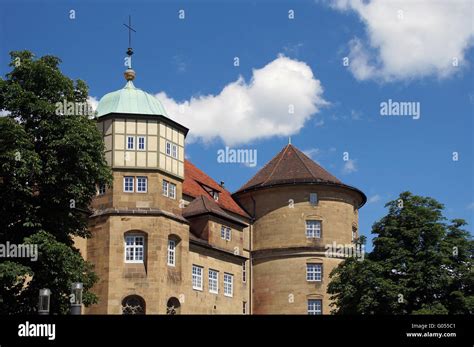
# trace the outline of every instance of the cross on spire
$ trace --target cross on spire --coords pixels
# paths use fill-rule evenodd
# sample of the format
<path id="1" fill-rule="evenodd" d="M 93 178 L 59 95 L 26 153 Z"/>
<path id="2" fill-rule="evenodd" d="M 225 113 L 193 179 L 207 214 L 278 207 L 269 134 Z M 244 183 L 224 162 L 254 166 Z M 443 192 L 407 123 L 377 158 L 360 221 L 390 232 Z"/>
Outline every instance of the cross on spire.
<path id="1" fill-rule="evenodd" d="M 131 31 L 136 32 L 136 30 L 132 28 L 131 20 L 131 16 L 129 14 L 129 24 L 123 24 L 124 26 L 128 28 L 129 32 L 129 46 L 127 51 L 126 54 L 131 57 L 132 54 L 133 56 L 133 49 L 131 47 Z"/>

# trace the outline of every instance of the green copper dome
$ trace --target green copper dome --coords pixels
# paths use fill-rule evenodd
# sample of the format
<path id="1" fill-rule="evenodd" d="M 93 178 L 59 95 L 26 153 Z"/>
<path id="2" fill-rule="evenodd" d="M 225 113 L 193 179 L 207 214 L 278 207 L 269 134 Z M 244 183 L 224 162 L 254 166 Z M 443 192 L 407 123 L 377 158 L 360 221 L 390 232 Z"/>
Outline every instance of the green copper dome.
<path id="1" fill-rule="evenodd" d="M 98 117 L 100 117 L 112 113 L 135 114 L 143 114 L 167 116 L 167 115 L 163 106 L 157 98 L 135 87 L 132 81 L 133 77 L 129 79 L 124 88 L 104 95 L 99 102 L 97 109 Z"/>

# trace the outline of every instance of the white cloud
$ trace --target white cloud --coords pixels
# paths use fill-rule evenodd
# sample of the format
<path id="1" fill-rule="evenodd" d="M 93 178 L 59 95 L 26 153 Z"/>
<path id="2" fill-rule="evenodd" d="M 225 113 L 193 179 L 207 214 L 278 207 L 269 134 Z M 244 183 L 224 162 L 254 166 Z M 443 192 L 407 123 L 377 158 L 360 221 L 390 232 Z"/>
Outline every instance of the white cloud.
<path id="1" fill-rule="evenodd" d="M 349 174 L 357 171 L 358 169 L 356 165 L 356 159 L 350 159 L 346 161 L 345 162 L 343 169 L 343 173 L 345 174 Z"/>
<path id="2" fill-rule="evenodd" d="M 350 62 L 349 67 L 354 76 L 359 80 L 374 79 L 381 81 L 388 81 L 435 76 L 441 78 L 450 76 L 467 64 L 465 57 L 466 52 L 474 43 L 474 27 L 472 23 L 473 4 L 471 0 L 428 1 L 400 0 L 393 1 L 381 0 L 328 0 L 333 8 L 343 11 L 355 11 L 365 26 L 368 42 L 364 42 L 359 38 L 355 38 L 349 42 L 349 54 Z M 453 59 L 457 59 L 458 67 L 453 67 Z"/>
<path id="3" fill-rule="evenodd" d="M 163 104 L 168 114 L 174 119 L 190 129 L 188 141 L 198 141 L 208 142 L 219 139 L 229 146 L 277 136 L 289 136 L 297 133 L 312 116 L 319 111 L 320 107 L 328 104 L 322 97 L 323 90 L 320 81 L 316 79 L 310 67 L 305 63 L 280 55 L 276 59 L 259 69 L 254 69 L 252 78 L 248 83 L 241 77 L 225 86 L 217 95 L 205 95 L 194 97 L 183 102 L 178 102 L 168 96 L 163 91 L 155 95 Z"/>
<path id="4" fill-rule="evenodd" d="M 94 111 L 98 110 L 97 109 L 98 104 L 99 102 L 98 98 L 97 98 L 93 96 L 88 96 L 88 97 L 87 101 L 90 106 L 91 106 Z"/>
<path id="5" fill-rule="evenodd" d="M 380 201 L 381 198 L 380 195 L 376 194 L 376 195 L 371 196 L 367 201 L 368 204 L 375 203 L 379 201 Z"/>

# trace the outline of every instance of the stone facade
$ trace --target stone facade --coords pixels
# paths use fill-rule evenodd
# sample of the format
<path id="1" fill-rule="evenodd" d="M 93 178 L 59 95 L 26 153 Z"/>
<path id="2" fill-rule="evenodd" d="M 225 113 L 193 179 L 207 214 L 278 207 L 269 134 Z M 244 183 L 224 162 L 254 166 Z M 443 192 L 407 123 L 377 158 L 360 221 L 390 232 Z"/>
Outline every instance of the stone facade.
<path id="1" fill-rule="evenodd" d="M 106 158 L 113 171 L 112 187 L 98 187 L 98 194 L 91 205 L 90 230 L 92 238 L 74 240 L 84 258 L 94 264 L 99 280 L 92 291 L 99 296 L 99 302 L 83 310 L 87 314 L 111 314 L 134 313 L 161 314 L 285 314 L 330 313 L 330 300 L 326 292 L 331 270 L 344 259 L 325 252 L 328 244 L 353 246 L 353 239 L 358 236 L 358 210 L 365 202 L 365 195 L 356 189 L 345 185 L 291 145 L 287 146 L 233 196 L 227 190 L 185 159 L 186 128 L 162 115 L 120 113 L 121 102 L 103 102 L 102 110 L 113 107 L 114 111 L 98 117 L 98 127 L 104 136 Z M 130 86 L 122 91 L 108 94 L 107 99 L 140 93 Z M 307 265 L 320 268 L 317 280 L 307 278 Z M 307 222 L 319 225 L 318 235 L 308 237 Z M 124 109 L 134 106 L 129 97 L 124 97 Z M 169 194 L 167 186 L 173 186 L 173 194 Z M 144 100 L 153 100 L 149 94 Z"/>
<path id="2" fill-rule="evenodd" d="M 264 189 L 237 195 L 236 197 L 245 210 L 255 212 L 251 235 L 252 249 L 252 314 L 306 314 L 308 309 L 308 300 L 313 299 L 321 300 L 323 314 L 329 314 L 331 310 L 327 288 L 330 272 L 344 259 L 333 254 L 326 255 L 327 246 L 334 243 L 348 247 L 353 247 L 353 238 L 358 236 L 358 207 L 361 202 L 358 195 L 347 189 L 335 186 L 296 184 Z M 322 281 L 309 282 L 306 278 L 307 264 L 322 264 Z M 307 238 L 306 233 L 306 222 L 310 220 L 316 220 L 321 222 L 321 236 L 317 238 Z M 310 201 L 310 193 L 317 193 L 318 201 L 313 205 Z"/>

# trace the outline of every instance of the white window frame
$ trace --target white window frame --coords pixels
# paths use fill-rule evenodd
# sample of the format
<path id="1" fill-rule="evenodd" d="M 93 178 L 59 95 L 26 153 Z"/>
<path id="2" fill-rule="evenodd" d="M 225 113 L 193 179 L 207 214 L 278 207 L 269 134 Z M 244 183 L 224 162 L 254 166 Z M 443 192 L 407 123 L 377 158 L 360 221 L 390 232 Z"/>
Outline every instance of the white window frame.
<path id="1" fill-rule="evenodd" d="M 176 144 L 172 144 L 171 155 L 173 158 L 178 159 L 178 146 Z"/>
<path id="2" fill-rule="evenodd" d="M 123 192 L 126 193 L 133 193 L 135 188 L 135 181 L 134 176 L 124 176 L 123 181 Z M 127 179 L 131 179 L 131 190 L 126 190 L 127 184 L 126 185 Z"/>
<path id="3" fill-rule="evenodd" d="M 323 310 L 322 305 L 322 299 L 308 299 L 307 305 L 307 309 L 308 315 L 322 315 Z M 318 308 L 319 305 L 319 310 Z"/>
<path id="4" fill-rule="evenodd" d="M 144 263 L 145 259 L 145 236 L 138 234 L 129 234 L 124 236 L 124 263 Z M 132 259 L 127 259 L 128 250 L 131 250 Z M 141 249 L 141 259 L 137 257 L 137 253 L 136 251 Z M 137 244 L 137 240 L 141 240 L 142 245 Z M 129 239 L 131 243 L 129 246 L 127 243 Z"/>
<path id="5" fill-rule="evenodd" d="M 192 267 L 192 287 L 194 290 L 198 290 L 202 291 L 203 289 L 203 268 L 204 267 L 193 264 Z"/>
<path id="6" fill-rule="evenodd" d="M 169 182 L 165 180 L 163 180 L 162 187 L 162 195 L 168 197 L 169 193 Z"/>
<path id="7" fill-rule="evenodd" d="M 147 176 L 137 176 L 136 179 L 136 192 L 139 193 L 147 193 Z M 145 190 L 139 190 L 140 185 L 139 184 L 139 179 L 144 179 L 145 185 Z"/>
<path id="8" fill-rule="evenodd" d="M 320 263 L 307 263 L 306 266 L 306 280 L 309 282 L 320 282 L 322 281 L 323 265 Z"/>
<path id="9" fill-rule="evenodd" d="M 231 228 L 223 225 L 221 225 L 221 238 L 227 241 L 231 241 L 231 234 L 232 236 Z"/>
<path id="10" fill-rule="evenodd" d="M 127 145 L 127 150 L 134 150 L 135 148 L 135 137 L 133 136 L 127 136 L 127 140 L 126 147 Z M 129 142 L 130 138 L 132 140 L 131 143 L 131 148 L 130 145 L 130 140 Z"/>
<path id="11" fill-rule="evenodd" d="M 176 199 L 176 185 L 174 183 L 168 182 L 168 197 L 171 199 Z"/>
<path id="12" fill-rule="evenodd" d="M 137 145 L 137 150 L 141 151 L 145 151 L 146 149 L 146 137 L 144 136 L 138 136 Z M 143 140 L 143 148 L 141 148 L 140 140 Z"/>
<path id="13" fill-rule="evenodd" d="M 305 230 L 306 238 L 314 238 L 321 239 L 322 223 L 320 220 L 306 220 L 305 223 Z M 313 227 L 309 228 L 310 225 L 312 225 L 312 223 L 316 223 L 314 224 L 315 226 Z M 317 227 L 315 227 L 319 225 L 319 230 Z"/>
<path id="14" fill-rule="evenodd" d="M 169 239 L 168 241 L 167 252 L 167 265 L 170 266 L 175 267 L 176 265 L 176 241 L 174 240 Z"/>
<path id="15" fill-rule="evenodd" d="M 231 297 L 233 297 L 233 274 L 228 273 L 224 273 L 224 296 Z"/>
<path id="16" fill-rule="evenodd" d="M 218 294 L 219 290 L 219 271 L 213 269 L 209 269 L 208 274 L 208 278 L 209 292 L 214 294 Z"/>
<path id="17" fill-rule="evenodd" d="M 166 141 L 165 146 L 165 154 L 173 158 L 178 159 L 179 155 L 179 150 L 178 145 L 173 143 L 169 141 Z"/>

